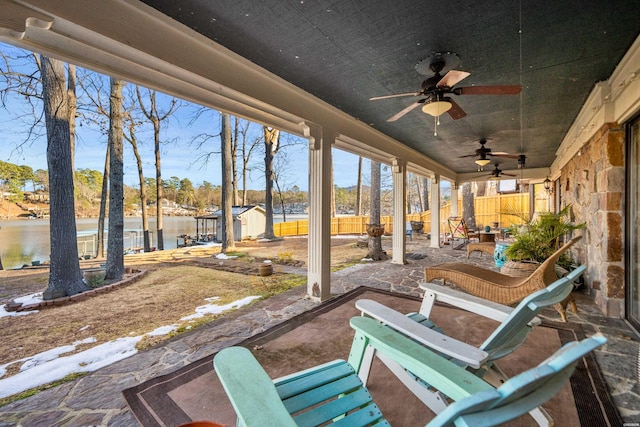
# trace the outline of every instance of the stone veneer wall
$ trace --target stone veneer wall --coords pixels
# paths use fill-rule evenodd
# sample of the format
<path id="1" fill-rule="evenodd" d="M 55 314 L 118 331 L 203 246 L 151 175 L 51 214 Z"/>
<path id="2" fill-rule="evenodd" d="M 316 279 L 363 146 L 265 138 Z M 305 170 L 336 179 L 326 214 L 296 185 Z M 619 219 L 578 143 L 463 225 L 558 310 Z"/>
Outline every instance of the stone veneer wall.
<path id="1" fill-rule="evenodd" d="M 625 180 L 625 135 L 624 128 L 614 123 L 609 123 L 602 126 L 582 148 L 576 156 L 561 169 L 562 205 L 572 204 L 572 219 L 578 223 L 587 222 L 586 230 L 579 231 L 584 235 L 575 252 L 579 261 L 588 265 L 585 275 L 585 281 L 591 294 L 605 315 L 612 317 L 624 317 L 625 282 L 624 277 L 624 202 Z"/>

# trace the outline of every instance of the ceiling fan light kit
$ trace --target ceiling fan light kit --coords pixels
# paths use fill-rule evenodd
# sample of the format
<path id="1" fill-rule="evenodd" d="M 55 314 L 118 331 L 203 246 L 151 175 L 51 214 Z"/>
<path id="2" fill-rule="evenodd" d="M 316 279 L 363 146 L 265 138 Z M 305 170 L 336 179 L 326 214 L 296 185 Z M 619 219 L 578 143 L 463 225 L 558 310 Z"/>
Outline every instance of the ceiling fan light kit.
<path id="1" fill-rule="evenodd" d="M 420 91 L 372 97 L 371 101 L 410 96 L 422 96 L 423 98 L 416 101 L 391 117 L 387 121 L 392 122 L 397 120 L 421 105 L 424 113 L 437 117 L 447 112 L 454 121 L 467 116 L 464 111 L 455 101 L 444 95 L 451 94 L 458 96 L 463 95 L 511 95 L 520 93 L 521 85 L 498 85 L 484 86 L 454 87 L 458 83 L 469 76 L 469 72 L 452 69 L 460 63 L 458 55 L 452 52 L 435 52 L 418 63 L 415 68 L 419 74 L 429 77 L 422 82 Z"/>
<path id="2" fill-rule="evenodd" d="M 448 111 L 452 108 L 452 104 L 449 98 L 445 97 L 440 100 L 436 100 L 425 104 L 422 108 L 422 111 L 425 113 L 435 117 L 438 117 Z"/>
<path id="3" fill-rule="evenodd" d="M 478 159 L 474 161 L 476 162 L 475 163 L 482 168 L 487 165 L 492 161 L 488 159 Z"/>

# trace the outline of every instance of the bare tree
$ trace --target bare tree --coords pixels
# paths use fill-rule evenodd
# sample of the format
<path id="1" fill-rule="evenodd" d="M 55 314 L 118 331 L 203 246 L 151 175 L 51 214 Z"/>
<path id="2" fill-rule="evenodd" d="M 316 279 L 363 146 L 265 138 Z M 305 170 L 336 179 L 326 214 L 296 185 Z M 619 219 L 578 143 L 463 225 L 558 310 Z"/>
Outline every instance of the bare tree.
<path id="1" fill-rule="evenodd" d="M 88 73 L 78 78 L 78 84 L 83 90 L 84 94 L 83 98 L 88 99 L 89 103 L 87 107 L 91 112 L 83 115 L 84 120 L 94 124 L 100 128 L 102 132 L 108 135 L 109 130 L 108 127 L 109 109 L 107 105 L 108 101 L 104 101 L 104 95 L 107 93 L 103 86 L 104 79 L 95 73 Z M 97 244 L 96 253 L 98 257 L 104 258 L 104 233 L 109 181 L 109 146 L 107 142 L 107 147 L 105 151 L 105 159 L 98 220 L 97 235 Z"/>
<path id="2" fill-rule="evenodd" d="M 108 147 L 109 157 L 109 226 L 105 280 L 120 280 L 124 273 L 124 247 L 123 243 L 124 225 L 124 219 L 123 200 L 124 196 L 123 183 L 123 111 L 122 94 L 124 82 L 112 77 L 110 81 L 110 114 L 109 143 Z"/>
<path id="3" fill-rule="evenodd" d="M 283 187 L 287 185 L 288 172 L 289 170 L 287 167 L 289 161 L 289 157 L 287 151 L 281 151 L 278 156 L 274 160 L 274 166 L 273 181 L 283 217 L 283 222 L 286 222 L 286 208 L 285 191 Z"/>
<path id="4" fill-rule="evenodd" d="M 44 299 L 51 299 L 67 295 L 72 295 L 89 290 L 80 271 L 76 238 L 75 206 L 73 191 L 73 172 L 72 168 L 68 105 L 64 64 L 60 61 L 41 56 L 40 60 L 45 119 L 47 134 L 47 161 L 49 173 L 50 193 L 50 228 L 51 260 L 49 280 L 47 289 L 44 293 Z"/>
<path id="5" fill-rule="evenodd" d="M 122 134 L 123 136 L 131 146 L 136 161 L 139 185 L 139 193 L 141 214 L 143 235 L 143 244 L 145 252 L 149 252 L 151 248 L 149 225 L 147 206 L 148 203 L 147 188 L 146 182 L 144 176 L 142 159 L 139 152 L 136 134 L 136 122 L 131 114 L 127 114 L 127 132 Z"/>
<path id="6" fill-rule="evenodd" d="M 162 217 L 163 213 L 162 208 L 163 192 L 161 172 L 161 162 L 160 137 L 161 123 L 169 118 L 178 107 L 177 99 L 172 99 L 169 107 L 164 114 L 159 112 L 156 101 L 156 91 L 148 90 L 149 103 L 149 107 L 146 106 L 138 86 L 136 86 L 136 92 L 139 104 L 143 114 L 153 124 L 154 138 L 154 143 L 156 174 L 156 209 L 157 231 L 157 246 L 158 250 L 164 250 L 163 235 L 163 222 Z"/>
<path id="7" fill-rule="evenodd" d="M 222 245 L 221 252 L 225 253 L 229 251 L 235 250 L 235 239 L 233 225 L 233 200 L 232 177 L 232 165 L 233 161 L 232 154 L 231 128 L 230 117 L 228 114 L 222 114 L 222 194 L 222 214 L 223 218 L 222 229 Z"/>
<path id="8" fill-rule="evenodd" d="M 370 221 L 371 224 L 380 224 L 381 208 L 380 209 L 381 193 L 381 165 L 378 161 L 371 160 L 371 186 L 370 190 L 371 194 Z M 367 258 L 370 258 L 376 261 L 389 259 L 387 255 L 382 249 L 382 245 L 381 236 L 369 236 L 368 243 L 368 253 Z"/>
<path id="9" fill-rule="evenodd" d="M 239 205 L 241 202 L 239 195 L 238 184 L 238 177 L 237 164 L 236 162 L 240 136 L 241 131 L 240 126 L 240 119 L 236 116 L 234 116 L 234 120 L 233 137 L 231 141 L 230 158 L 232 159 L 231 164 L 232 189 L 233 193 L 233 205 Z"/>
<path id="10" fill-rule="evenodd" d="M 264 237 L 267 239 L 274 239 L 273 214 L 273 159 L 280 147 L 280 131 L 274 128 L 263 126 L 265 149 L 265 200 L 266 218 L 265 233 Z"/>
<path id="11" fill-rule="evenodd" d="M 241 139 L 239 148 L 242 159 L 242 200 L 241 204 L 246 207 L 247 203 L 247 179 L 250 169 L 249 167 L 253 152 L 260 145 L 261 138 L 257 137 L 251 139 L 248 133 L 250 125 L 250 122 L 246 121 L 246 126 L 241 127 L 240 135 Z"/>

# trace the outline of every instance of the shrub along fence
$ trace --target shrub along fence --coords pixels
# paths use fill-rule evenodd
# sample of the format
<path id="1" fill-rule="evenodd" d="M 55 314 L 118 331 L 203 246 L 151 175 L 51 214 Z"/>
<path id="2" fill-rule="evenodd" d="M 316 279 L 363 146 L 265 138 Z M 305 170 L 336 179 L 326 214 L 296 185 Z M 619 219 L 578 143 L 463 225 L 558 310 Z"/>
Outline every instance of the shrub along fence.
<path id="1" fill-rule="evenodd" d="M 513 224 L 522 224 L 529 216 L 529 193 L 478 197 L 474 197 L 474 204 L 476 224 L 479 228 L 497 223 L 499 228 L 507 228 Z M 367 225 L 370 220 L 369 216 L 343 216 L 331 218 L 331 235 L 365 234 Z M 274 234 L 281 237 L 303 235 L 308 235 L 308 220 L 305 219 L 274 224 Z M 431 232 L 431 210 L 418 213 L 406 214 L 406 223 L 412 221 L 423 222 L 424 226 L 423 230 L 426 234 Z M 447 231 L 447 220 L 450 216 L 451 208 L 449 202 L 440 207 L 440 215 L 441 223 L 439 228 L 441 233 Z M 381 216 L 381 222 L 385 227 L 385 234 L 391 234 L 393 229 L 393 216 Z M 535 211 L 546 211 L 545 206 L 536 201 Z"/>

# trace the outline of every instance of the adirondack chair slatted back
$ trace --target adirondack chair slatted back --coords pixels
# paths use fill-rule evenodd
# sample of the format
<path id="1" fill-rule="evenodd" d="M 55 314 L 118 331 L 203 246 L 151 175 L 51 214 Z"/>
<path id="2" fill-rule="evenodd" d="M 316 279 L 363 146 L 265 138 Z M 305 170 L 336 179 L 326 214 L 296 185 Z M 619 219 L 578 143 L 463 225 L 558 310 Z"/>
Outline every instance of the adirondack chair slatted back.
<path id="1" fill-rule="evenodd" d="M 453 403 L 429 423 L 428 427 L 456 425 L 480 426 L 492 426 L 501 424 L 514 419 L 543 404 L 559 391 L 572 374 L 579 360 L 590 352 L 606 343 L 607 339 L 602 334 L 597 334 L 582 341 L 569 343 L 537 367 L 529 370 L 511 378 L 497 389 L 481 392 Z"/>
<path id="2" fill-rule="evenodd" d="M 517 349 L 524 341 L 531 327 L 528 325 L 543 308 L 552 306 L 566 299 L 573 289 L 573 282 L 586 270 L 586 266 L 580 266 L 563 278 L 558 279 L 547 287 L 535 292 L 524 299 L 518 304 L 506 320 L 502 322 L 479 348 L 490 354 L 490 360 L 495 360 L 501 358 Z"/>
<path id="3" fill-rule="evenodd" d="M 214 359 L 214 365 L 223 386 L 238 416 L 238 426 L 294 426 L 323 425 L 336 421 L 338 425 L 359 426 L 371 425 L 388 426 L 381 412 L 360 380 L 351 364 L 343 360 L 337 360 L 272 381 L 248 349 L 241 347 L 233 347 L 222 350 Z"/>

